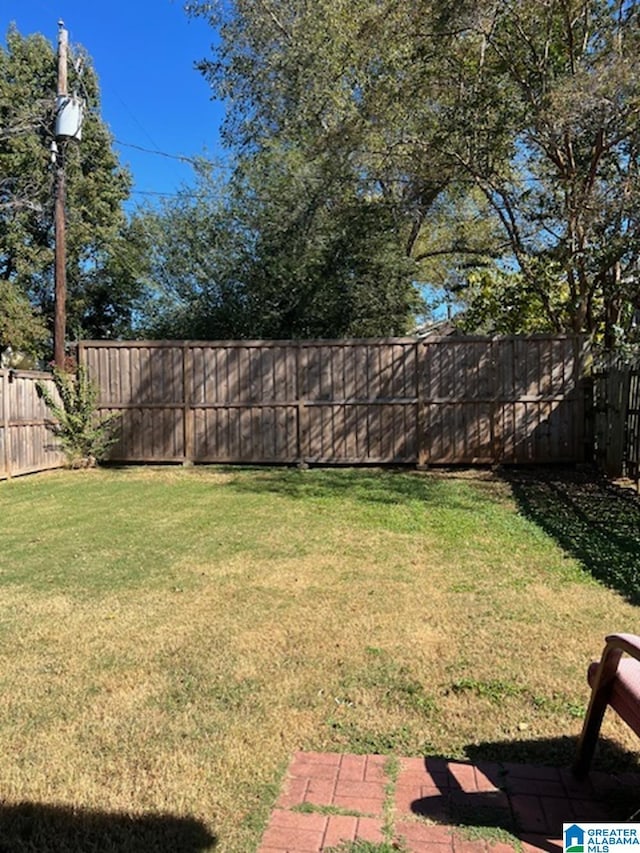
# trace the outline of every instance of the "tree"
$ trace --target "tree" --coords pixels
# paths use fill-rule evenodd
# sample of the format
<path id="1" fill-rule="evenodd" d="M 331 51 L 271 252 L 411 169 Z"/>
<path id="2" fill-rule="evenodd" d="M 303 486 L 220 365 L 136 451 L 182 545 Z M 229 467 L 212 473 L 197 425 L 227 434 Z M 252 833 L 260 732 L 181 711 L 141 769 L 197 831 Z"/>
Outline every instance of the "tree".
<path id="1" fill-rule="evenodd" d="M 425 224 L 461 168 L 443 141 L 457 126 L 452 121 L 450 71 L 447 58 L 459 34 L 452 22 L 453 12 L 434 2 L 373 4 L 364 0 L 331 0 L 294 4 L 279 0 L 254 3 L 238 0 L 234 3 L 190 3 L 189 12 L 207 16 L 222 36 L 215 57 L 199 64 L 218 95 L 231 103 L 225 137 L 238 153 L 241 173 L 255 174 L 268 166 L 281 190 L 263 198 L 260 248 L 268 247 L 261 269 L 270 273 L 272 295 L 267 301 L 267 315 L 287 314 L 290 328 L 300 305 L 313 303 L 316 315 L 323 318 L 326 303 L 318 305 L 315 273 L 321 270 L 326 294 L 334 283 L 335 303 L 354 309 L 354 320 L 345 324 L 352 330 L 408 331 L 420 303 L 414 283 L 421 278 L 419 265 L 426 257 L 424 246 Z M 456 238 L 456 254 L 479 252 Z M 370 318 L 364 305 L 377 307 Z"/>
<path id="2" fill-rule="evenodd" d="M 190 14 L 205 15 L 222 36 L 214 58 L 201 61 L 200 67 L 217 94 L 231 105 L 225 127 L 227 141 L 242 155 L 252 156 L 265 151 L 298 152 L 303 162 L 339 162 L 359 198 L 379 198 L 401 214 L 404 255 L 410 255 L 430 209 L 459 168 L 440 140 L 450 131 L 442 103 L 451 91 L 442 85 L 449 76 L 446 57 L 455 44 L 456 30 L 441 4 L 425 0 L 410 4 L 397 1 L 375 4 L 365 0 L 318 0 L 293 4 L 286 0 L 238 1 L 230 3 L 188 3 Z"/>
<path id="3" fill-rule="evenodd" d="M 479 38 L 485 49 L 476 64 L 474 87 L 469 87 L 468 117 L 487 139 L 499 138 L 505 129 L 512 139 L 510 159 L 490 162 L 470 146 L 459 148 L 459 159 L 496 211 L 519 269 L 522 296 L 542 306 L 541 320 L 557 331 L 587 332 L 610 347 L 628 332 L 635 311 L 640 307 L 639 259 L 640 245 L 640 63 L 640 10 L 637 3 L 624 0 L 530 0 L 482 3 L 470 38 Z M 480 112 L 477 108 L 491 99 L 496 78 L 503 89 L 503 106 L 500 110 Z"/>
<path id="4" fill-rule="evenodd" d="M 175 197 L 156 207 L 139 208 L 132 217 L 131 224 L 147 243 L 147 266 L 146 281 L 138 307 L 138 333 L 151 338 L 182 338 L 215 339 L 243 336 L 245 310 L 240 284 L 233 274 L 238 264 L 236 256 L 237 225 L 226 203 L 224 190 L 209 179 L 202 168 L 195 187 L 185 188 Z"/>
<path id="5" fill-rule="evenodd" d="M 143 324 L 154 337 L 249 338 L 296 338 L 404 334 L 420 303 L 391 213 L 385 205 L 351 196 L 340 183 L 328 194 L 326 180 L 319 181 L 314 167 L 302 164 L 294 153 L 287 157 L 279 151 L 271 160 L 265 153 L 246 162 L 226 187 L 216 187 L 202 180 L 196 192 L 185 192 L 158 211 L 145 211 L 139 219 L 153 245 L 151 278 L 155 284 L 146 303 Z"/>
<path id="6" fill-rule="evenodd" d="M 265 336 L 307 338 L 312 337 L 371 336 L 406 333 L 418 308 L 419 298 L 413 282 L 415 266 L 404 254 L 403 236 L 392 207 L 378 195 L 365 196 L 359 192 L 351 169 L 343 160 L 334 158 L 330 151 L 309 161 L 301 151 L 275 146 L 244 162 L 233 183 L 234 198 L 239 209 L 238 223 L 250 226 L 251 240 L 244 241 L 240 252 L 242 279 L 248 283 L 248 308 L 252 324 L 264 330 Z"/>
<path id="7" fill-rule="evenodd" d="M 207 16 L 222 36 L 213 58 L 200 63 L 215 92 L 231 104 L 226 136 L 243 158 L 254 157 L 267 151 L 296 152 L 303 162 L 313 164 L 328 159 L 341 164 L 356 199 L 381 201 L 391 210 L 407 256 L 420 259 L 425 269 L 453 282 L 463 269 L 467 299 L 475 299 L 478 269 L 492 263 L 495 271 L 483 280 L 515 298 L 524 327 L 588 333 L 612 346 L 617 336 L 625 334 L 638 307 L 639 191 L 638 176 L 640 9 L 632 0 L 459 0 L 455 2 L 338 0 L 292 3 L 287 0 L 188 3 L 189 12 Z M 476 224 L 461 229 L 452 202 L 468 199 L 475 188 L 484 194 L 485 208 L 475 199 L 476 210 L 488 211 L 503 233 L 479 244 Z M 435 222 L 439 240 L 431 241 Z"/>
<path id="8" fill-rule="evenodd" d="M 112 238 L 100 248 L 94 247 L 91 261 L 85 261 L 81 273 L 80 286 L 75 288 L 67 299 L 68 309 L 73 325 L 69 324 L 70 335 L 77 339 L 84 338 L 130 338 L 136 335 L 137 318 L 144 295 L 148 275 L 150 246 L 147 236 L 140 228 L 134 218 L 126 221 Z"/>
<path id="9" fill-rule="evenodd" d="M 46 327 L 42 319 L 35 314 L 26 296 L 12 282 L 0 279 L 0 352 L 10 346 L 15 352 L 23 352 L 33 357 L 40 355 L 47 337 Z"/>
<path id="10" fill-rule="evenodd" d="M 55 52 L 50 42 L 41 35 L 21 36 L 13 26 L 6 36 L 6 47 L 0 47 L 0 236 L 0 279 L 25 294 L 46 320 L 50 321 L 53 305 L 53 174 L 50 149 L 53 138 L 54 110 L 57 81 Z M 67 243 L 68 327 L 89 335 L 96 331 L 104 332 L 113 326 L 108 317 L 118 314 L 121 306 L 117 299 L 102 307 L 94 300 L 96 279 L 108 275 L 114 259 L 126 241 L 126 224 L 121 205 L 128 195 L 131 180 L 127 171 L 121 167 L 113 150 L 110 132 L 99 116 L 99 93 L 96 77 L 87 54 L 79 53 L 73 67 L 69 69 L 70 87 L 78 89 L 85 101 L 86 109 L 82 143 L 65 143 L 67 186 Z"/>

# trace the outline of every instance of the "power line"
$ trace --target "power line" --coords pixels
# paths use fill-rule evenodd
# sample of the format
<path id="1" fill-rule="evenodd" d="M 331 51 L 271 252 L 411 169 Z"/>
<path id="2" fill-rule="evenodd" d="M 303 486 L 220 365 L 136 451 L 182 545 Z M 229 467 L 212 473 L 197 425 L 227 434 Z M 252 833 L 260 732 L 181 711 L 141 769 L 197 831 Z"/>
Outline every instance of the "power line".
<path id="1" fill-rule="evenodd" d="M 185 155 L 177 155 L 162 151 L 158 149 L 152 149 L 141 146 L 137 144 L 124 142 L 114 137 L 114 142 L 119 145 L 137 150 L 143 152 L 165 157 L 170 159 L 174 159 L 179 161 L 192 163 L 194 162 L 193 158 L 190 158 Z"/>
<path id="2" fill-rule="evenodd" d="M 169 153 L 156 148 L 156 149 L 147 148 L 137 144 L 125 142 L 115 137 L 114 142 L 121 146 L 131 148 L 142 152 L 164 157 L 197 166 L 202 162 L 207 162 L 221 169 L 225 169 L 231 171 L 232 167 L 217 158 L 213 160 L 205 156 L 201 158 L 191 157 L 186 155 Z"/>
<path id="3" fill-rule="evenodd" d="M 130 190 L 130 195 L 158 196 L 159 197 L 176 197 L 179 195 L 183 195 L 182 193 L 168 192 L 159 191 L 143 190 L 134 190 Z"/>
<path id="4" fill-rule="evenodd" d="M 172 153 L 161 150 L 157 143 L 115 89 L 111 87 L 115 95 L 145 135 L 156 148 L 150 148 L 133 143 L 127 142 L 114 137 L 113 142 L 120 146 L 137 150 L 141 152 L 163 157 L 185 163 L 190 165 L 196 167 L 203 162 L 207 162 L 218 169 L 232 171 L 232 167 L 217 158 L 215 160 L 205 156 L 198 158 L 181 154 Z M 90 103 L 91 99 L 81 72 L 77 74 L 77 80 L 84 93 L 87 104 Z"/>
<path id="5" fill-rule="evenodd" d="M 125 109 L 129 114 L 133 120 L 138 126 L 144 135 L 150 140 L 151 144 L 158 148 L 157 142 L 155 140 L 133 112 L 126 102 L 123 99 L 118 91 L 112 85 L 110 87 L 114 95 L 120 102 Z M 88 92 L 83 78 L 82 73 L 78 73 L 78 78 L 88 103 L 89 103 L 91 99 Z"/>
<path id="6" fill-rule="evenodd" d="M 216 199 L 226 197 L 222 194 L 203 193 L 180 191 L 172 192 L 145 190 L 134 190 L 136 189 L 130 191 L 130 195 L 152 196 L 166 198 L 186 198 L 199 199 L 204 197 L 208 199 Z"/>
<path id="7" fill-rule="evenodd" d="M 114 87 L 111 87 L 115 95 L 144 134 L 155 147 L 159 148 L 158 144 L 138 118 L 116 90 Z"/>

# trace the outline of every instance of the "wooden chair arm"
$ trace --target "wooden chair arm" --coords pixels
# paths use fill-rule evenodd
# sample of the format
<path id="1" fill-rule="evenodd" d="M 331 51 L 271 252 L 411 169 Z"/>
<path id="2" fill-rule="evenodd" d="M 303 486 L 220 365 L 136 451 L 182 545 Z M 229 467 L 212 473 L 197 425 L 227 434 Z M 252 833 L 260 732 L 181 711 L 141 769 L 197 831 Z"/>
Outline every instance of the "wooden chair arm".
<path id="1" fill-rule="evenodd" d="M 629 634 L 613 634 L 606 637 L 606 645 L 611 648 L 618 649 L 640 661 L 640 636 Z"/>
<path id="2" fill-rule="evenodd" d="M 588 771 L 594 752 L 604 712 L 610 698 L 621 657 L 626 654 L 640 661 L 640 636 L 620 633 L 606 636 L 606 644 L 599 663 L 593 675 L 591 696 L 578 745 L 577 755 L 572 769 L 578 778 L 584 777 Z"/>
<path id="3" fill-rule="evenodd" d="M 594 680 L 593 689 L 597 690 L 607 685 L 616 674 L 619 663 L 623 653 L 627 654 L 640 661 L 640 636 L 628 634 L 613 634 L 606 637 L 606 645 L 601 657 L 599 668 Z"/>

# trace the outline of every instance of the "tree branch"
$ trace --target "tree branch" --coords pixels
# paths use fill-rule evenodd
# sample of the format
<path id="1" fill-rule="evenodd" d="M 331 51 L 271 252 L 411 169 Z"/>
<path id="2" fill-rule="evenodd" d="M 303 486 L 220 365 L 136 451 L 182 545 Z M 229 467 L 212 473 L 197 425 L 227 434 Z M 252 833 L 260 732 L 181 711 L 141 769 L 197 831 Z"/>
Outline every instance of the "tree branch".
<path id="1" fill-rule="evenodd" d="M 268 7 L 264 0 L 256 0 L 261 9 L 268 15 L 281 33 L 290 43 L 292 40 L 292 36 L 290 32 L 279 19 L 273 10 L 274 9 Z"/>
<path id="2" fill-rule="evenodd" d="M 414 261 L 419 262 L 426 259 L 441 256 L 453 255 L 457 254 L 483 256 L 488 257 L 497 257 L 496 249 L 502 249 L 509 248 L 511 244 L 510 242 L 491 248 L 475 248 L 453 245 L 445 249 L 426 251 L 419 254 L 414 257 Z"/>

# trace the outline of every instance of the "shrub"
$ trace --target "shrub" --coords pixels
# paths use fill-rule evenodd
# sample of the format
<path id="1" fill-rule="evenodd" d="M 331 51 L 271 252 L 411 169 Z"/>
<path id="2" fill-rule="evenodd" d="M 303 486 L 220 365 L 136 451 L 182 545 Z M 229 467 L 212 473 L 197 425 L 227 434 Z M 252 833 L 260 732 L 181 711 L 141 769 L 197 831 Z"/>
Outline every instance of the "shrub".
<path id="1" fill-rule="evenodd" d="M 108 449 L 115 441 L 114 428 L 118 413 L 113 413 L 101 418 L 97 414 L 98 388 L 91 380 L 85 367 L 79 364 L 70 369 L 53 368 L 53 379 L 59 398 L 58 402 L 43 382 L 38 382 L 38 390 L 57 422 L 53 428 L 54 434 L 60 438 L 69 466 L 73 468 L 93 467 L 104 458 Z"/>

